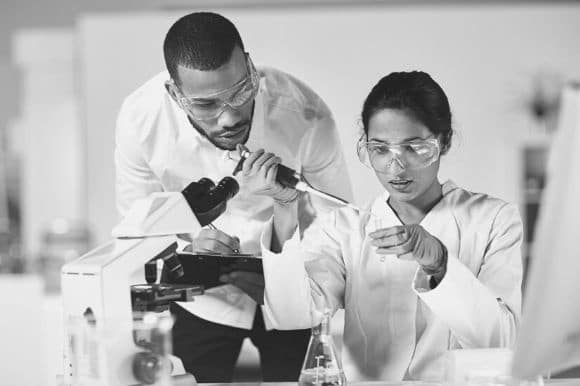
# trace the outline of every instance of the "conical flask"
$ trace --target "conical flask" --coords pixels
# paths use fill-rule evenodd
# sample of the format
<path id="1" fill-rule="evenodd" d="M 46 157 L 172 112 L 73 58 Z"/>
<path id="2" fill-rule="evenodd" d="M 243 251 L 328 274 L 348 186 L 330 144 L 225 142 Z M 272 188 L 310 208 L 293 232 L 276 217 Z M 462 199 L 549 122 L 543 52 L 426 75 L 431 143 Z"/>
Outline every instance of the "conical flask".
<path id="1" fill-rule="evenodd" d="M 330 311 L 326 310 L 321 324 L 313 328 L 306 355 L 299 379 L 299 386 L 343 386 L 347 384 L 340 360 L 337 355 L 330 331 Z"/>

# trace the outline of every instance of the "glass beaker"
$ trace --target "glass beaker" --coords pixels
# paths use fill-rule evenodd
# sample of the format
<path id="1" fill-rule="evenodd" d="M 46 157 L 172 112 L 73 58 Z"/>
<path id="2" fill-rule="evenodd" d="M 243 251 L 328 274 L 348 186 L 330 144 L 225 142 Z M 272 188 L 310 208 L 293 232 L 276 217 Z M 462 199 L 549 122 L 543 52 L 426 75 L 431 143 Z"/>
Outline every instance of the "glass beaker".
<path id="1" fill-rule="evenodd" d="M 312 328 L 312 333 L 299 379 L 299 386 L 343 386 L 347 384 L 346 379 L 330 333 L 330 322 L 331 316 L 329 310 L 325 310 L 323 319 L 321 324 Z"/>

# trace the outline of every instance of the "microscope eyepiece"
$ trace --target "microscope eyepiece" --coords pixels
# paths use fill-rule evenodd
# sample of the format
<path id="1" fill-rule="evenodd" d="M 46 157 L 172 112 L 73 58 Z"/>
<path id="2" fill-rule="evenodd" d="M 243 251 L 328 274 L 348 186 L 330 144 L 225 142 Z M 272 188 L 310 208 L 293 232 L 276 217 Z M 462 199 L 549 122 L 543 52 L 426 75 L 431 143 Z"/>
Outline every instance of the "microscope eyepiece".
<path id="1" fill-rule="evenodd" d="M 203 191 L 207 192 L 214 188 L 215 188 L 215 184 L 211 179 L 204 177 L 197 181 L 198 184 L 200 184 Z"/>
<path id="2" fill-rule="evenodd" d="M 227 201 L 234 197 L 239 192 L 239 186 L 236 180 L 231 177 L 225 177 L 215 186 L 210 186 L 214 183 L 207 178 L 203 178 L 199 181 L 190 183 L 182 192 L 186 200 L 202 226 L 209 224 L 225 211 Z"/>
<path id="3" fill-rule="evenodd" d="M 218 191 L 217 195 L 223 195 L 224 200 L 228 200 L 234 197 L 239 191 L 239 185 L 237 181 L 232 177 L 226 176 L 220 181 L 214 191 Z"/>

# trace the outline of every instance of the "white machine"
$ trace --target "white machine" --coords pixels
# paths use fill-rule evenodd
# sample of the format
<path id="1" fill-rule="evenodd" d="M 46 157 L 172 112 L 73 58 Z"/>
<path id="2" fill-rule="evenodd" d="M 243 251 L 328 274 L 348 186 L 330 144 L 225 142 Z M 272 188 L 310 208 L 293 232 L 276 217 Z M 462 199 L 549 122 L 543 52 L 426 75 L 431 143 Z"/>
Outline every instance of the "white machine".
<path id="1" fill-rule="evenodd" d="M 227 201 L 238 193 L 238 182 L 226 176 L 216 187 L 211 180 L 205 178 L 191 184 L 181 192 L 171 193 L 155 193 L 145 199 L 137 201 L 123 221 L 113 231 L 114 240 L 89 252 L 62 268 L 62 285 L 65 331 L 64 364 L 64 385 L 73 385 L 85 382 L 80 380 L 99 380 L 99 384 L 118 385 L 150 384 L 153 380 L 145 379 L 134 372 L 135 360 L 144 349 L 135 344 L 133 322 L 133 310 L 161 310 L 172 301 L 191 301 L 194 295 L 203 294 L 203 288 L 199 286 L 170 285 L 156 284 L 155 264 L 152 272 L 148 269 L 147 284 L 141 284 L 145 275 L 145 266 L 151 267 L 159 258 L 169 262 L 177 246 L 177 234 L 195 234 L 225 211 Z M 95 338 L 94 345 L 85 345 L 79 350 L 78 337 L 79 320 L 82 328 L 89 329 Z M 179 276 L 179 265 L 173 265 L 173 269 Z"/>
<path id="2" fill-rule="evenodd" d="M 540 212 L 535 232 L 536 238 L 532 249 L 531 268 L 524 298 L 524 307 L 521 328 L 515 350 L 512 368 L 513 374 L 521 378 L 529 378 L 570 369 L 580 365 L 580 303 L 577 297 L 580 291 L 578 239 L 580 226 L 580 203 L 578 199 L 580 191 L 580 151 L 580 83 L 572 83 L 565 87 L 562 94 L 558 128 L 552 141 L 547 167 L 547 184 L 543 194 Z"/>

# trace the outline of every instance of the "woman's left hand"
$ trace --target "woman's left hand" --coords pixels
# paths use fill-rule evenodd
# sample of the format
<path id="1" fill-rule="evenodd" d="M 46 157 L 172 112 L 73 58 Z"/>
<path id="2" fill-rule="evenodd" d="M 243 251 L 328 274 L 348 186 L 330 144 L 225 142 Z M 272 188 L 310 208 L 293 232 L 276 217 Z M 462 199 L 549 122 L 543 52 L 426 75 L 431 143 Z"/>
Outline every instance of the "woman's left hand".
<path id="1" fill-rule="evenodd" d="M 370 233 L 369 236 L 372 240 L 372 245 L 376 246 L 378 254 L 393 254 L 403 259 L 416 260 L 427 274 L 432 275 L 443 276 L 446 270 L 447 254 L 447 250 L 440 240 L 428 232 L 421 226 L 417 224 L 411 224 L 380 229 Z"/>

